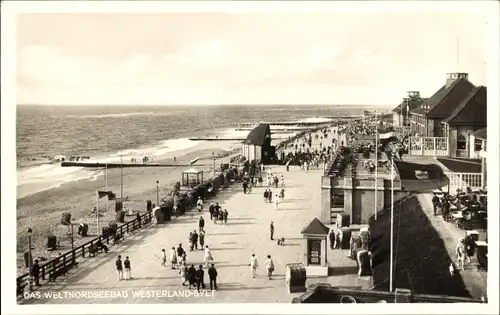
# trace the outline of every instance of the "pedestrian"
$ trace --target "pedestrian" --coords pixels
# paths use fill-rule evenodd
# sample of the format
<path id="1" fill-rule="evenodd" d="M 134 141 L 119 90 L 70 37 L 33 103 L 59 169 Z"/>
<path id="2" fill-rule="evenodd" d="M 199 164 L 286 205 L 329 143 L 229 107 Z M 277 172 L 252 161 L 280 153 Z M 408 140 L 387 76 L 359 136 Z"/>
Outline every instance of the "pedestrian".
<path id="1" fill-rule="evenodd" d="M 284 199 L 285 194 L 285 190 L 283 189 L 281 189 L 280 194 L 280 201 L 283 201 Z"/>
<path id="2" fill-rule="evenodd" d="M 116 264 L 117 273 L 118 273 L 119 280 L 123 280 L 123 267 L 121 259 L 121 255 L 119 255 L 116 260 L 115 264 Z"/>
<path id="3" fill-rule="evenodd" d="M 219 211 L 216 207 L 214 210 L 213 216 L 214 224 L 217 224 L 218 217 L 219 213 Z"/>
<path id="4" fill-rule="evenodd" d="M 181 263 L 183 256 L 185 253 L 184 249 L 182 248 L 182 244 L 178 244 L 180 245 L 178 246 L 176 252 L 177 250 L 178 262 L 179 263 Z"/>
<path id="5" fill-rule="evenodd" d="M 125 280 L 130 280 L 131 278 L 131 263 L 128 256 L 127 256 L 123 263 L 124 264 L 125 274 Z"/>
<path id="6" fill-rule="evenodd" d="M 174 270 L 176 265 L 178 264 L 176 251 L 174 246 L 171 250 L 170 257 L 171 269 Z"/>
<path id="7" fill-rule="evenodd" d="M 269 199 L 269 203 L 272 203 L 273 194 L 271 190 L 270 189 L 268 195 Z"/>
<path id="8" fill-rule="evenodd" d="M 165 266 L 166 265 L 167 257 L 165 249 L 162 249 L 162 259 L 161 266 Z"/>
<path id="9" fill-rule="evenodd" d="M 213 290 L 217 290 L 217 284 L 216 279 L 218 274 L 216 268 L 215 269 L 213 262 L 208 270 L 208 272 L 210 283 L 210 289 Z"/>
<path id="10" fill-rule="evenodd" d="M 335 237 L 336 237 L 333 229 L 330 229 L 329 235 L 327 236 L 329 236 L 330 244 L 330 248 L 333 250 L 335 247 Z"/>
<path id="11" fill-rule="evenodd" d="M 223 213 L 223 217 L 224 225 L 227 225 L 228 213 L 227 209 L 225 209 Z"/>
<path id="12" fill-rule="evenodd" d="M 35 285 L 38 286 L 40 286 L 40 281 L 39 283 L 40 275 L 40 269 L 39 262 L 36 258 L 32 267 L 32 273 L 35 281 Z"/>
<path id="13" fill-rule="evenodd" d="M 272 260 L 270 255 L 268 255 L 266 260 L 265 264 L 267 271 L 268 278 L 271 280 L 272 274 L 274 270 L 274 265 L 273 260 Z"/>
<path id="14" fill-rule="evenodd" d="M 223 221 L 224 211 L 220 210 L 218 216 L 218 222 L 219 220 L 222 224 Z"/>
<path id="15" fill-rule="evenodd" d="M 252 254 L 249 265 L 251 268 L 251 272 L 254 279 L 256 277 L 256 273 L 258 266 L 258 261 L 256 256 L 255 258 L 255 254 Z"/>
<path id="16" fill-rule="evenodd" d="M 273 221 L 271 221 L 270 226 L 270 240 L 274 240 L 274 228 Z"/>
<path id="17" fill-rule="evenodd" d="M 139 212 L 137 212 L 136 216 L 136 220 L 138 228 L 140 229 L 141 227 L 141 216 Z"/>
<path id="18" fill-rule="evenodd" d="M 243 184 L 243 189 L 245 195 L 247 193 L 247 189 L 248 185 L 246 181 L 244 181 Z"/>
<path id="19" fill-rule="evenodd" d="M 181 279 L 181 285 L 185 286 L 187 281 L 189 281 L 188 274 L 188 269 L 185 263 L 185 262 L 180 266 L 180 270 L 179 272 Z"/>
<path id="20" fill-rule="evenodd" d="M 197 269 L 195 275 L 197 291 L 200 292 L 200 285 L 202 289 L 205 289 L 206 287 L 204 283 L 204 272 L 203 267 L 200 263 L 198 271 Z"/>
<path id="21" fill-rule="evenodd" d="M 249 182 L 247 185 L 247 190 L 249 195 L 252 191 L 252 184 Z"/>
<path id="22" fill-rule="evenodd" d="M 208 266 L 209 262 L 214 260 L 208 245 L 207 244 L 205 248 L 204 259 L 205 265 Z"/>
<path id="23" fill-rule="evenodd" d="M 275 209 L 276 211 L 279 210 L 279 198 L 277 194 L 275 197 Z"/>
<path id="24" fill-rule="evenodd" d="M 199 234 L 199 238 L 200 248 L 204 248 L 205 238 L 205 234 L 202 230 Z"/>
<path id="25" fill-rule="evenodd" d="M 285 176 L 281 175 L 281 187 L 284 188 L 285 186 L 284 177 Z"/>
<path id="26" fill-rule="evenodd" d="M 438 215 L 437 214 L 437 208 L 440 201 L 438 196 L 436 195 L 434 195 L 434 197 L 432 199 L 433 208 L 434 216 Z"/>
<path id="27" fill-rule="evenodd" d="M 199 222 L 199 230 L 200 232 L 204 232 L 204 228 L 205 222 L 203 218 L 204 217 L 200 217 Z"/>
<path id="28" fill-rule="evenodd" d="M 262 187 L 263 180 L 262 175 L 259 175 L 258 182 L 259 182 L 259 186 Z"/>
<path id="29" fill-rule="evenodd" d="M 198 197 L 197 204 L 197 208 L 200 213 L 203 209 L 203 201 L 201 197 Z"/>
<path id="30" fill-rule="evenodd" d="M 191 265 L 189 269 L 188 268 L 188 273 L 189 289 L 196 284 L 196 270 L 194 266 L 195 265 Z"/>
<path id="31" fill-rule="evenodd" d="M 265 189 L 264 193 L 263 194 L 264 199 L 267 204 L 269 198 L 269 194 L 268 189 Z"/>
<path id="32" fill-rule="evenodd" d="M 215 208 L 214 203 L 211 203 L 209 207 L 210 219 L 211 221 L 213 218 L 214 210 Z"/>
<path id="33" fill-rule="evenodd" d="M 192 236 L 192 245 L 194 249 L 194 250 L 198 250 L 198 235 L 196 231 L 197 230 L 194 230 Z"/>

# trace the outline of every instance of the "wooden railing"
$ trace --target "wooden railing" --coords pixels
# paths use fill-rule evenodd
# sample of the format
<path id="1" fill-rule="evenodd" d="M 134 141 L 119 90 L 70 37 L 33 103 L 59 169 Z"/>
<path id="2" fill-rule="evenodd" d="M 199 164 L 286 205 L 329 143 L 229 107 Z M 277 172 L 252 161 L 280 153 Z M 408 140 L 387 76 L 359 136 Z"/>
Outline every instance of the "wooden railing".
<path id="1" fill-rule="evenodd" d="M 40 265 L 40 278 L 45 281 L 48 276 L 48 280 L 55 280 L 58 276 L 66 274 L 71 269 L 78 266 L 77 257 L 83 257 L 91 252 L 88 250 L 100 241 L 105 245 L 110 245 L 110 238 L 112 241 L 115 234 L 120 234 L 122 238 L 131 233 L 151 223 L 153 215 L 152 211 L 149 211 L 132 220 L 119 226 L 114 234 L 111 229 L 108 233 L 99 236 L 82 245 L 79 246 L 49 261 L 44 264 Z M 24 288 L 30 285 L 30 272 L 17 277 L 17 294 L 20 295 L 24 292 Z"/>
<path id="2" fill-rule="evenodd" d="M 408 140 L 410 141 L 409 150 L 409 155 L 434 156 L 449 156 L 448 137 L 412 137 Z"/>
<path id="3" fill-rule="evenodd" d="M 455 191 L 456 189 L 460 189 L 464 191 L 469 187 L 473 190 L 482 189 L 482 183 L 483 185 L 482 177 L 482 173 L 463 173 L 449 172 L 445 172 L 445 174 L 449 180 L 450 191 Z"/>

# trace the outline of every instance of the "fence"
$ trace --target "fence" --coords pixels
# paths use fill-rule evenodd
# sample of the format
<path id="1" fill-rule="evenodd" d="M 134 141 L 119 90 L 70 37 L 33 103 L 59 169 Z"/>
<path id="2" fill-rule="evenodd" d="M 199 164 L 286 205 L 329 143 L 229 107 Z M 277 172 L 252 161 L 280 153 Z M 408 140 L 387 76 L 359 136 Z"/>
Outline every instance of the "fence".
<path id="1" fill-rule="evenodd" d="M 47 276 L 53 279 L 59 275 L 67 273 L 68 270 L 74 267 L 78 266 L 77 257 L 85 257 L 85 255 L 89 253 L 89 248 L 91 247 L 99 241 L 105 244 L 109 245 L 110 239 L 115 234 L 111 231 L 108 233 L 97 237 L 84 244 L 77 247 L 73 250 L 67 252 L 56 258 L 51 260 L 40 266 L 40 279 L 45 280 Z M 153 212 L 149 211 L 138 218 L 134 219 L 118 227 L 115 233 L 119 233 L 123 237 L 127 234 L 131 234 L 132 232 L 137 230 L 142 226 L 149 225 L 152 221 Z M 25 273 L 17 278 L 17 293 L 18 295 L 22 294 L 25 286 L 29 285 L 29 273 Z"/>
<path id="2" fill-rule="evenodd" d="M 448 177 L 449 181 L 450 192 L 454 192 L 457 188 L 465 191 L 469 186 L 472 190 L 482 189 L 482 173 L 465 173 L 445 172 L 445 175 Z"/>
<path id="3" fill-rule="evenodd" d="M 410 155 L 433 156 L 449 156 L 448 137 L 410 137 L 409 153 Z"/>

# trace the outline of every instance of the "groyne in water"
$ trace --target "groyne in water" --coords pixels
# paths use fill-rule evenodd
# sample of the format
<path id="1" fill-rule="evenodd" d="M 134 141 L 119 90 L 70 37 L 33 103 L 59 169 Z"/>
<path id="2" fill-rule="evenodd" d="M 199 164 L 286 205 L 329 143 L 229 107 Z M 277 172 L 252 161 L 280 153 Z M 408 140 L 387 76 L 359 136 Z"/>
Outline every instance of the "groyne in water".
<path id="1" fill-rule="evenodd" d="M 60 167 L 74 167 L 97 168 L 102 168 L 107 167 L 108 169 L 117 168 L 121 168 L 144 167 L 191 167 L 191 164 L 170 164 L 148 163 L 144 164 L 124 163 L 123 164 L 119 163 L 107 163 L 77 162 L 62 162 Z M 196 165 L 199 166 L 205 166 L 203 165 Z"/>

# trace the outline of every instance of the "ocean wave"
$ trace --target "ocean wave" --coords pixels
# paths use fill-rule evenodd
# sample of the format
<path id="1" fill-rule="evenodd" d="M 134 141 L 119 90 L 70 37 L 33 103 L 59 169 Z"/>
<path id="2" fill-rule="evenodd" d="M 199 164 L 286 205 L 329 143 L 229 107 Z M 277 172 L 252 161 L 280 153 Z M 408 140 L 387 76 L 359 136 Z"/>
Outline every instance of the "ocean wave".
<path id="1" fill-rule="evenodd" d="M 73 168 L 64 168 L 57 164 L 47 164 L 18 171 L 17 174 L 17 187 L 18 193 L 17 198 L 21 198 L 30 195 L 43 191 L 59 187 L 63 184 L 88 179 L 95 180 L 104 174 L 102 171 L 91 170 L 77 167 Z"/>
<path id="2" fill-rule="evenodd" d="M 70 118 L 105 118 L 120 117 L 141 116 L 148 116 L 152 115 L 165 116 L 169 115 L 171 114 L 167 113 L 147 112 L 133 112 L 129 113 L 124 113 L 106 114 L 86 115 L 68 115 L 65 117 Z"/>

